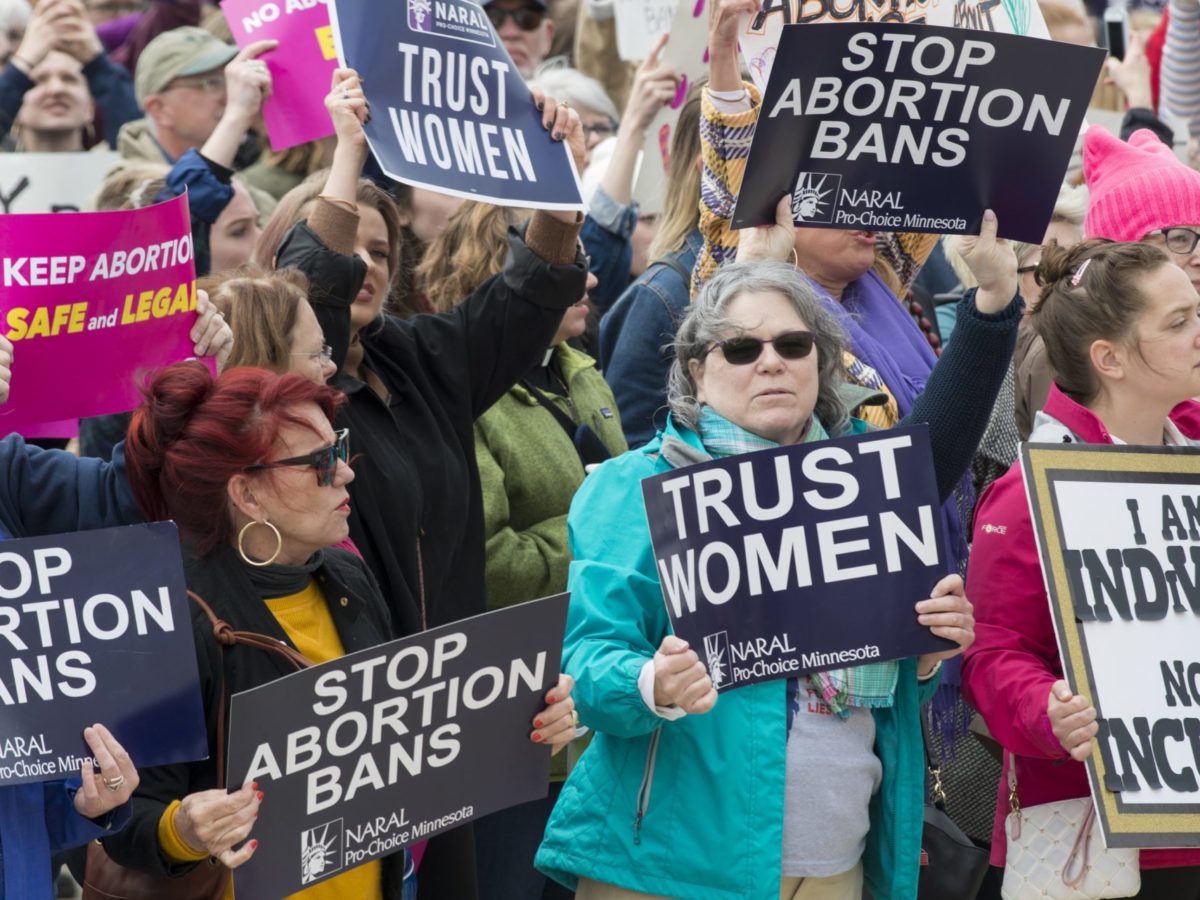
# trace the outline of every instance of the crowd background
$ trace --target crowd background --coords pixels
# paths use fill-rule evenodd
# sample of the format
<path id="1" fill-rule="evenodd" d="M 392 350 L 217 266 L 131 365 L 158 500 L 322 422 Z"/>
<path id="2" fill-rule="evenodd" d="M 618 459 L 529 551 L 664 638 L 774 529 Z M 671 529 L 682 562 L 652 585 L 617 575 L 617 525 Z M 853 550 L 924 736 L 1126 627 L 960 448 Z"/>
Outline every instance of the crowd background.
<path id="1" fill-rule="evenodd" d="M 482 5 L 542 111 L 545 128 L 570 148 L 584 188 L 586 214 L 536 212 L 455 198 L 388 180 L 370 156 L 362 126 L 369 112 L 357 72 L 337 69 L 326 100 L 332 137 L 272 153 L 262 117 L 272 40 L 237 49 L 218 5 L 195 0 L 0 0 L 0 153 L 116 152 L 118 163 L 81 207 L 131 210 L 188 192 L 203 304 L 196 353 L 220 358 L 221 377 L 182 364 L 156 375 L 139 410 L 82 421 L 77 441 L 10 436 L 0 449 L 38 503 L 0 516 L 8 534 L 22 535 L 170 517 L 182 525 L 190 585 L 238 628 L 265 633 L 313 662 L 489 610 L 572 589 L 563 676 L 529 734 L 558 750 L 546 799 L 503 811 L 303 892 L 305 900 L 339 897 L 547 900 L 569 897 L 768 897 L 833 898 L 916 897 L 922 715 L 929 714 L 955 821 L 993 856 L 981 897 L 999 897 L 1007 771 L 1019 757 L 1025 802 L 1080 795 L 1094 712 L 1064 687 L 1033 553 L 980 539 L 978 507 L 1021 521 L 1018 445 L 1033 433 L 1107 442 L 1192 443 L 1194 421 L 1176 407 L 1200 391 L 1181 371 L 1199 351 L 1200 172 L 1200 0 L 1132 3 L 1128 53 L 1107 63 L 1087 115 L 1095 126 L 1079 141 L 1042 244 L 1008 244 L 990 216 L 979 238 L 795 229 L 786 197 L 776 225 L 741 234 L 729 225 L 761 99 L 740 68 L 735 23 L 755 0 L 711 3 L 708 77 L 686 90 L 673 134 L 661 208 L 644 209 L 634 194 L 642 148 L 655 115 L 679 93 L 680 75 L 662 60 L 665 35 L 638 64 L 619 59 L 613 0 L 485 0 Z M 914 422 L 929 422 L 956 575 L 916 602 L 916 614 L 960 649 L 863 674 L 764 685 L 717 698 L 695 653 L 669 635 L 636 488 L 641 476 L 703 459 Z M 171 881 L 211 856 L 232 867 L 250 857 L 257 787 L 227 791 L 212 763 L 137 772 L 99 725 L 101 774 L 30 797 L 0 789 L 0 899 L 49 897 L 52 869 L 42 858 L 103 833 L 109 861 Z M 213 671 L 232 664 L 245 688 L 286 672 L 260 650 L 239 647 L 222 658 L 199 611 L 195 622 L 211 744 L 224 733 Z M 1200 898 L 1200 855 L 1166 851 L 1143 853 L 1144 897 Z M 1101 38 L 1099 0 L 1041 0 L 1053 40 L 1095 46 Z M 796 403 L 763 415 L 745 398 L 760 378 L 799 385 Z M 643 802 L 657 753 L 670 774 L 654 793 L 677 800 L 669 815 Z M 1161 297 L 1177 300 L 1182 331 L 1148 332 Z M 1143 372 L 1121 348 L 1151 341 L 1168 368 Z M 750 720 L 778 738 L 741 755 Z M 59 859 L 81 883 L 93 872 L 78 850 Z M 48 834 L 30 840 L 29 811 L 44 807 Z M 735 338 L 748 339 L 759 355 L 734 363 Z M 1087 352 L 1098 341 L 1118 348 L 1104 365 Z M 797 713 L 804 695 L 830 722 Z M 13 354 L 0 338 L 4 391 Z M 696 824 L 720 808 L 726 828 Z M 128 770 L 111 798 L 101 787 Z M 77 889 L 64 868 L 60 897 Z M 637 799 L 612 811 L 605 797 Z M 1151 408 L 1149 427 L 1129 410 Z M 719 768 L 733 786 L 708 783 Z"/>

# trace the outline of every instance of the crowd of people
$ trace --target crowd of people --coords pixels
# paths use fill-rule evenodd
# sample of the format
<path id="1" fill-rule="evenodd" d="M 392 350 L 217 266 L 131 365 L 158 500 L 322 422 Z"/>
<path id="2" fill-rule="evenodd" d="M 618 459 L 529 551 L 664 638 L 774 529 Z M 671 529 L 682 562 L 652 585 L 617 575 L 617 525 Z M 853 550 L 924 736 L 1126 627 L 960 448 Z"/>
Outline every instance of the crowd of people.
<path id="1" fill-rule="evenodd" d="M 978 897 L 999 897 L 1011 787 L 1023 806 L 1086 795 L 1098 713 L 1064 678 L 1017 451 L 1021 442 L 1200 446 L 1200 177 L 1193 138 L 1200 138 L 1200 5 L 1190 0 L 1139 10 L 1125 59 L 1110 60 L 1094 99 L 1124 116 L 1117 133 L 1089 126 L 1041 244 L 1009 242 L 991 210 L 974 237 L 795 227 L 791 194 L 780 198 L 776 224 L 738 231 L 731 224 L 762 102 L 739 56 L 738 22 L 759 0 L 710 2 L 706 79 L 689 84 L 664 59 L 665 35 L 638 64 L 619 58 L 612 4 L 592 0 L 482 0 L 485 13 L 528 86 L 546 132 L 568 149 L 584 187 L 586 212 L 530 210 L 455 197 L 389 180 L 372 158 L 364 126 L 372 114 L 358 71 L 338 67 L 324 101 L 333 136 L 276 153 L 268 149 L 261 108 L 273 90 L 267 39 L 236 49 L 218 5 L 191 0 L 0 0 L 0 150 L 17 154 L 113 150 L 119 161 L 84 207 L 129 211 L 187 194 L 198 282 L 196 357 L 148 374 L 138 408 L 84 421 L 74 442 L 10 434 L 0 442 L 0 530 L 16 538 L 172 519 L 180 529 L 191 610 L 209 759 L 141 768 L 101 722 L 83 733 L 95 759 L 70 780 L 0 787 L 0 900 L 49 899 L 64 864 L 90 897 L 114 897 L 104 879 L 123 869 L 158 878 L 163 896 L 234 896 L 230 872 L 254 857 L 256 816 L 269 791 L 225 782 L 226 696 L 387 641 L 563 591 L 571 593 L 560 675 L 527 733 L 554 755 L 546 798 L 490 814 L 302 890 L 303 900 L 636 900 L 913 900 L 918 897 L 929 720 L 949 744 L 974 742 L 965 725 L 1001 752 L 999 765 L 959 755 L 960 788 L 984 800 L 992 870 Z M 926 595 L 889 598 L 947 643 L 941 652 L 759 683 L 719 694 L 702 655 L 672 632 L 646 518 L 641 481 L 700 462 L 921 423 L 928 425 L 949 572 Z M 1142 850 L 1141 899 L 1200 900 L 1200 850 Z M 658 111 L 677 106 L 662 197 L 645 209 L 634 194 L 641 152 Z M 1043 0 L 1043 14 L 1055 40 L 1096 43 L 1098 10 L 1074 0 Z M 21 372 L 20 353 L 0 335 L 0 400 Z M 271 641 L 221 647 L 213 620 Z"/>

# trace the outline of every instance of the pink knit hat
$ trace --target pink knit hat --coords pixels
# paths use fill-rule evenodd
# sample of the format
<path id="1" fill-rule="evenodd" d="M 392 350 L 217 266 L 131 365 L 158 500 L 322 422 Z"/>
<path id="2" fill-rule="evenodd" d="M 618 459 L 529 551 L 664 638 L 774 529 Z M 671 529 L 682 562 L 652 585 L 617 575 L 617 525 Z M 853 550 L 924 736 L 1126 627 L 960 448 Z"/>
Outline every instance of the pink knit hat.
<path id="1" fill-rule="evenodd" d="M 1089 203 L 1084 226 L 1085 237 L 1101 237 L 1119 241 L 1138 241 L 1153 231 L 1173 226 L 1200 225 L 1200 173 L 1180 162 L 1171 149 L 1150 131 L 1145 129 L 1134 132 L 1126 144 L 1102 127 L 1093 124 L 1085 133 L 1083 145 L 1083 169 L 1089 192 Z"/>

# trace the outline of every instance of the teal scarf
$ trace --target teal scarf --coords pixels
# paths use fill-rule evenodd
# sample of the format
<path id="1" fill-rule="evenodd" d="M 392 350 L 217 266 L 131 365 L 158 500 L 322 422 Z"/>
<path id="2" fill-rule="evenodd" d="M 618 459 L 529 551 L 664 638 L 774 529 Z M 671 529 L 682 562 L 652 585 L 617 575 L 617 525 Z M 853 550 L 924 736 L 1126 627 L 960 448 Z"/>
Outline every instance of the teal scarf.
<path id="1" fill-rule="evenodd" d="M 812 686 L 839 717 L 849 718 L 851 707 L 869 708 L 888 707 L 892 706 L 899 670 L 899 661 L 888 661 L 809 674 L 808 678 Z M 753 434 L 721 416 L 706 404 L 701 409 L 698 431 L 705 449 L 715 458 L 734 456 L 749 452 L 778 447 L 776 443 Z M 814 415 L 803 443 L 826 440 L 829 436 L 820 422 Z"/>

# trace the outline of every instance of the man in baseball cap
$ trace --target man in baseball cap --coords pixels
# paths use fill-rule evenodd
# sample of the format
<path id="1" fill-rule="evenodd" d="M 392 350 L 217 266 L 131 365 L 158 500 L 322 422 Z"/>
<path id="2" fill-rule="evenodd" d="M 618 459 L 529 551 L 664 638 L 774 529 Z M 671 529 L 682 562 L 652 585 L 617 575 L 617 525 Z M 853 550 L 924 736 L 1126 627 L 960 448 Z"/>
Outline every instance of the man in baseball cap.
<path id="1" fill-rule="evenodd" d="M 549 53 L 554 33 L 554 23 L 547 14 L 547 5 L 539 0 L 485 0 L 484 9 L 514 63 L 524 78 L 528 78 Z"/>

